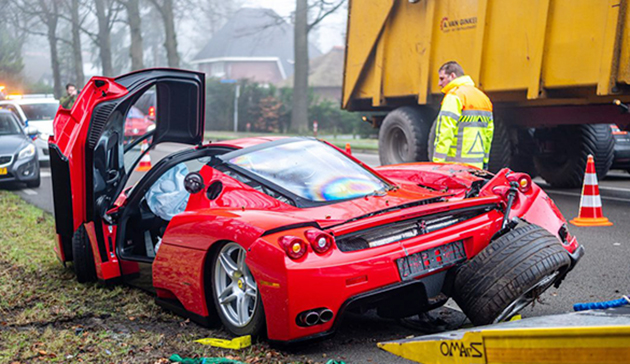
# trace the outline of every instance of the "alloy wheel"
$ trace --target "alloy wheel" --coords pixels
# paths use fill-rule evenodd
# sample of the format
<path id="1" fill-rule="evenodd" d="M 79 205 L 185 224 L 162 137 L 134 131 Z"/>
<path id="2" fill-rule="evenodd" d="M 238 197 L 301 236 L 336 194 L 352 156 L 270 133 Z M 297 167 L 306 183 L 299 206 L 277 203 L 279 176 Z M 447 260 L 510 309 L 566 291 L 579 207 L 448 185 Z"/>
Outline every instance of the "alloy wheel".
<path id="1" fill-rule="evenodd" d="M 221 313 L 233 326 L 241 328 L 247 325 L 252 319 L 255 313 L 258 294 L 257 285 L 250 271 L 245 262 L 246 252 L 240 245 L 232 242 L 227 244 L 220 249 L 215 265 L 214 280 L 215 292 Z"/>

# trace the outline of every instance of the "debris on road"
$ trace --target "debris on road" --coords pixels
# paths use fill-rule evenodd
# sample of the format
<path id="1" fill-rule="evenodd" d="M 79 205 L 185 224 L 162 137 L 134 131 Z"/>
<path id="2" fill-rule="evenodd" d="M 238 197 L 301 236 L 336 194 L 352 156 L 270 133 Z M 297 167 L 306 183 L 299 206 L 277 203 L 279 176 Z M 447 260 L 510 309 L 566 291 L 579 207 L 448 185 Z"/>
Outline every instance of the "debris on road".
<path id="1" fill-rule="evenodd" d="M 174 354 L 168 359 L 172 362 L 187 364 L 246 364 L 236 360 L 225 358 L 208 358 L 204 357 L 200 358 L 183 358 L 177 354 Z"/>
<path id="2" fill-rule="evenodd" d="M 214 338 L 207 338 L 196 340 L 194 341 L 204 345 L 208 345 L 216 347 L 231 349 L 240 349 L 245 348 L 251 346 L 251 338 L 250 334 L 245 336 L 237 337 L 231 340 L 222 339 Z"/>

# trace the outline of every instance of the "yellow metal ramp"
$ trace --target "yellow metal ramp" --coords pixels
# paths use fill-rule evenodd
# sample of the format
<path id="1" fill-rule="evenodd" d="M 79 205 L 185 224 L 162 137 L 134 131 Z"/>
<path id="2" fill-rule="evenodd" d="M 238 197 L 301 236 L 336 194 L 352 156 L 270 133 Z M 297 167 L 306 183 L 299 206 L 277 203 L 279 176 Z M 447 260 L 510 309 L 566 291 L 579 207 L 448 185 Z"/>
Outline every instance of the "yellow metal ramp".
<path id="1" fill-rule="evenodd" d="M 586 311 L 564 314 L 531 318 L 497 324 L 393 341 L 378 343 L 380 348 L 399 356 L 423 364 L 445 363 L 478 364 L 522 363 L 535 364 L 595 363 L 599 364 L 614 363 L 630 363 L 630 305 L 617 308 Z"/>

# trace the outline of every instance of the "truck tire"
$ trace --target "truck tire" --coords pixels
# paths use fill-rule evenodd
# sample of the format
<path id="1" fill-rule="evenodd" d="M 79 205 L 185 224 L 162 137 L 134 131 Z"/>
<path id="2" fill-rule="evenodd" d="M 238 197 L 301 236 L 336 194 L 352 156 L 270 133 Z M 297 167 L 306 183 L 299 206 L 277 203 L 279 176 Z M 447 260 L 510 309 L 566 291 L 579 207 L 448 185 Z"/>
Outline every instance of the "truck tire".
<path id="1" fill-rule="evenodd" d="M 82 224 L 75 232 L 72 239 L 73 267 L 78 283 L 86 283 L 96 281 L 96 271 L 92 249 L 86 230 Z"/>
<path id="2" fill-rule="evenodd" d="M 384 120 L 380 128 L 379 135 L 379 156 L 381 165 L 385 165 L 428 160 L 427 149 L 427 142 L 428 132 L 430 124 L 426 120 L 418 109 L 413 107 L 405 106 L 397 109 L 389 113 Z"/>
<path id="3" fill-rule="evenodd" d="M 551 286 L 554 282 L 570 266 L 570 257 L 556 237 L 537 225 L 526 225 L 518 227 L 494 241 L 459 269 L 455 277 L 453 298 L 474 325 L 482 325 L 494 323 L 508 319 L 525 307 Z"/>
<path id="4" fill-rule="evenodd" d="M 427 146 L 427 152 L 428 160 L 431 161 L 433 160 L 433 155 L 434 153 L 436 133 L 437 123 L 437 119 L 433 121 L 433 122 L 428 135 Z"/>
<path id="5" fill-rule="evenodd" d="M 613 162 L 614 154 L 614 140 L 609 124 L 593 124 L 591 125 L 577 125 L 561 126 L 554 129 L 546 137 L 549 143 L 553 143 L 552 153 L 547 152 L 534 157 L 534 162 L 537 170 L 542 178 L 554 187 L 571 188 L 578 188 L 582 185 L 588 154 L 593 155 L 598 179 L 602 179 L 608 172 Z"/>
<path id="6" fill-rule="evenodd" d="M 510 169 L 516 172 L 523 172 L 529 174 L 532 178 L 537 177 L 538 173 L 534 164 L 534 155 L 537 155 L 538 148 L 533 136 L 534 132 L 534 128 L 519 128 L 516 132 L 516 138 L 517 142 L 515 150 L 516 150 L 513 154 L 511 163 L 510 164 Z"/>
<path id="7" fill-rule="evenodd" d="M 514 144 L 509 129 L 501 119 L 494 119 L 494 129 L 489 158 L 488 171 L 496 174 L 501 168 L 510 167 L 512 162 L 514 149 Z"/>

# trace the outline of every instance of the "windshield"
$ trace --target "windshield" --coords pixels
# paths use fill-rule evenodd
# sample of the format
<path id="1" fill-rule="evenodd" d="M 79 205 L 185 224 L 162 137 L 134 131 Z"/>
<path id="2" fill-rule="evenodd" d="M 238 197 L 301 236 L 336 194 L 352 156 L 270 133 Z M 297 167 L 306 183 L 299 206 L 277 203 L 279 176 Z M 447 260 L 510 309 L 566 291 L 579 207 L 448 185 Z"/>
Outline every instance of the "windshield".
<path id="1" fill-rule="evenodd" d="M 4 114 L 0 114 L 0 135 L 8 135 L 21 134 L 22 132 L 20 127 L 12 114 L 6 114 L 2 113 Z"/>
<path id="2" fill-rule="evenodd" d="M 236 156 L 225 155 L 227 162 L 244 169 L 273 183 L 304 199 L 319 202 L 343 200 L 360 197 L 385 191 L 389 187 L 385 182 L 337 150 L 321 142 L 314 140 L 298 140 L 287 143 L 271 146 L 267 148 L 255 150 L 242 154 L 235 151 Z"/>
<path id="3" fill-rule="evenodd" d="M 56 114 L 58 108 L 58 104 L 54 103 L 42 103 L 40 104 L 24 104 L 20 105 L 23 111 L 26 116 L 27 120 L 53 120 Z"/>

